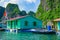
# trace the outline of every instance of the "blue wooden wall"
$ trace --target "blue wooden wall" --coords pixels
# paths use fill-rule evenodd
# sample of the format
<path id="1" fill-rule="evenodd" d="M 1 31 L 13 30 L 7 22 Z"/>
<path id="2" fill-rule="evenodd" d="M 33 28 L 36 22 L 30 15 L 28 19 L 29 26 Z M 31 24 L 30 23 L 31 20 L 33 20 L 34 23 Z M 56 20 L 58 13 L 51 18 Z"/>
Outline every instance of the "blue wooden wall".
<path id="1" fill-rule="evenodd" d="M 42 21 L 37 19 L 36 18 L 31 16 L 27 16 L 27 17 L 19 19 L 20 23 L 20 28 L 42 28 Z M 28 23 L 27 26 L 25 26 L 25 21 L 29 22 Z M 33 22 L 36 22 L 36 26 L 33 25 Z"/>
<path id="2" fill-rule="evenodd" d="M 15 20 L 7 21 L 7 28 L 9 29 L 13 28 L 12 29 L 16 28 L 17 29 L 24 29 L 37 28 L 42 28 L 42 21 L 35 18 L 36 17 L 30 16 L 25 16 L 27 17 L 17 19 Z M 25 22 L 27 21 L 27 25 L 25 25 L 26 23 Z M 37 25 L 34 25 L 34 21 L 36 24 Z M 17 22 L 16 23 L 16 21 L 17 21 Z M 12 23 L 11 24 L 11 22 L 12 22 Z"/>
<path id="3" fill-rule="evenodd" d="M 57 24 L 57 27 L 59 31 L 60 29 L 60 20 Z"/>

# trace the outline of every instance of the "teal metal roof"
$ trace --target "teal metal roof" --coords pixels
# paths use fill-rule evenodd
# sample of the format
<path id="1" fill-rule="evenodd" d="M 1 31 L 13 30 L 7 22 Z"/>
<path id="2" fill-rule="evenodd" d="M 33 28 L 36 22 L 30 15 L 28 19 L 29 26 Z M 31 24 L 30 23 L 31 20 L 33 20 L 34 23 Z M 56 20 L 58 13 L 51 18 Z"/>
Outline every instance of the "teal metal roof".
<path id="1" fill-rule="evenodd" d="M 20 16 L 15 18 L 11 18 L 6 21 L 13 21 L 18 19 L 22 19 L 31 15 L 27 15 L 25 16 Z M 30 16 L 40 21 L 43 21 L 41 20 L 40 20 L 33 16 Z"/>

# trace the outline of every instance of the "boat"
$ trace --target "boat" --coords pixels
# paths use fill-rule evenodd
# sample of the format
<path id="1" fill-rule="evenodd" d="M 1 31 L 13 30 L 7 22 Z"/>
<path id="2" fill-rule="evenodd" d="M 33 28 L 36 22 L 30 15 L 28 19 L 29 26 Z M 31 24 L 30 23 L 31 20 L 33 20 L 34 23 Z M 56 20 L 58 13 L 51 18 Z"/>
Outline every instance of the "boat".
<path id="1" fill-rule="evenodd" d="M 0 27 L 0 31 L 5 31 L 5 29 L 1 28 Z"/>
<path id="2" fill-rule="evenodd" d="M 25 30 L 20 30 L 17 32 L 30 32 L 34 33 L 45 34 L 55 34 L 57 33 L 53 30 L 41 29 L 23 29 Z"/>
<path id="3" fill-rule="evenodd" d="M 45 34 L 55 34 L 57 33 L 53 30 L 44 30 L 46 29 L 40 30 L 36 30 L 36 28 L 34 32 L 33 30 L 35 29 L 31 29 L 32 32 L 34 33 Z"/>

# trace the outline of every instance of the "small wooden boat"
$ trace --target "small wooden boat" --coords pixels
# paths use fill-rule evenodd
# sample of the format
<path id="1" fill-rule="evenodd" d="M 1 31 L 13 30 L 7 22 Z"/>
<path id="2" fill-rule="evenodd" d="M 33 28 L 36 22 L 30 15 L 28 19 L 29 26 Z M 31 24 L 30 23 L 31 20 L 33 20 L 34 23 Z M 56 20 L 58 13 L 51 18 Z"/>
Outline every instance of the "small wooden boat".
<path id="1" fill-rule="evenodd" d="M 1 28 L 0 27 L 0 31 L 5 31 L 5 29 Z"/>
<path id="2" fill-rule="evenodd" d="M 20 32 L 30 32 L 42 34 L 55 34 L 57 33 L 53 30 L 49 30 L 43 29 L 29 29 L 25 30 L 20 30 Z"/>
<path id="3" fill-rule="evenodd" d="M 36 30 L 34 31 L 30 30 L 34 33 L 45 34 L 55 34 L 57 33 L 53 30 Z"/>

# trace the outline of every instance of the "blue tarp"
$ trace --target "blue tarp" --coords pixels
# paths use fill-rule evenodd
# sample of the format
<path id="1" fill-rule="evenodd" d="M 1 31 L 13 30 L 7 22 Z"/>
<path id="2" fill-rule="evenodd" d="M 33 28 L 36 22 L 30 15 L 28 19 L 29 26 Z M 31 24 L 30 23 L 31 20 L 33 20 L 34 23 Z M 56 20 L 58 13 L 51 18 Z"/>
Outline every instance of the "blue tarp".
<path id="1" fill-rule="evenodd" d="M 50 25 L 46 27 L 48 28 L 46 29 L 51 30 L 51 26 Z"/>

